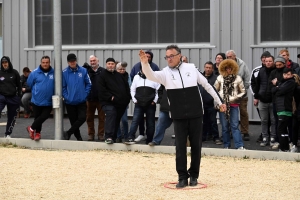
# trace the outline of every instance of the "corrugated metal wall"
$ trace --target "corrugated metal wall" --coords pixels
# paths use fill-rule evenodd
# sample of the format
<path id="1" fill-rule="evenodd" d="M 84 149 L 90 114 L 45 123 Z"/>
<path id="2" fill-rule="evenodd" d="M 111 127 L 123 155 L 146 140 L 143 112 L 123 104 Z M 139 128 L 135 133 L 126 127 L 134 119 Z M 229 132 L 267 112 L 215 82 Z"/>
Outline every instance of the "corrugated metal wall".
<path id="1" fill-rule="evenodd" d="M 211 11 L 210 44 L 190 44 L 183 44 L 182 53 L 188 57 L 190 62 L 195 63 L 202 71 L 205 61 L 213 61 L 216 54 L 231 49 L 235 50 L 238 56 L 246 62 L 250 71 L 260 64 L 260 57 L 263 51 L 268 50 L 274 55 L 277 55 L 281 48 L 288 48 L 292 60 L 296 61 L 298 52 L 300 54 L 300 48 L 294 45 L 258 45 L 257 38 L 258 36 L 257 29 L 259 22 L 258 20 L 259 16 L 257 10 L 260 4 L 260 0 L 249 0 L 245 1 L 239 0 L 211 0 Z M 30 41 L 33 32 L 30 28 L 30 22 L 32 19 L 30 16 L 32 0 L 3 0 L 3 54 L 11 57 L 13 65 L 20 72 L 25 65 L 32 69 L 36 67 L 40 62 L 40 58 L 44 55 L 48 55 L 53 59 L 53 51 L 46 47 L 30 48 Z M 81 50 L 76 50 L 76 47 L 63 47 L 62 61 L 63 66 L 67 66 L 66 59 L 67 54 L 72 52 L 78 55 L 78 61 L 80 65 L 88 60 L 89 55 L 94 54 L 100 59 L 100 63 L 103 67 L 107 57 L 114 57 L 116 60 L 129 62 L 127 72 L 130 72 L 131 68 L 138 60 L 138 48 L 132 46 L 127 49 L 116 47 L 108 47 L 109 50 L 101 49 L 96 46 L 94 51 L 92 46 L 85 47 L 77 47 Z M 152 44 L 148 46 L 138 46 L 144 49 L 152 49 L 154 56 L 153 61 L 158 64 L 160 68 L 165 67 L 166 63 L 164 59 L 165 53 L 164 47 L 168 45 L 161 44 L 156 46 Z M 249 120 L 260 120 L 252 103 L 252 97 L 249 93 L 249 102 L 248 106 L 249 116 Z M 130 105 L 129 115 L 133 113 L 132 105 Z M 208 31 L 204 26 L 202 31 Z"/>

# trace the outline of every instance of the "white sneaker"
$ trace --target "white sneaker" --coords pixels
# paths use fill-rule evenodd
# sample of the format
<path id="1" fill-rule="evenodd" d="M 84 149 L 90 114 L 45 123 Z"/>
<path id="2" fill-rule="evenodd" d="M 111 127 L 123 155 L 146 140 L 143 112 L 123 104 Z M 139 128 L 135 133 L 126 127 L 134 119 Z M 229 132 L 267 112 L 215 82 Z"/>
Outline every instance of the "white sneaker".
<path id="1" fill-rule="evenodd" d="M 10 135 L 6 135 L 4 138 L 10 139 L 12 137 Z"/>
<path id="2" fill-rule="evenodd" d="M 173 137 L 171 138 L 175 138 L 175 134 L 171 136 Z"/>
<path id="3" fill-rule="evenodd" d="M 294 145 L 290 148 L 290 152 L 294 153 L 298 152 L 298 148 Z"/>
<path id="4" fill-rule="evenodd" d="M 277 149 L 279 148 L 279 144 L 280 143 L 277 142 L 273 143 L 273 145 L 271 145 L 272 149 L 276 150 Z"/>
<path id="5" fill-rule="evenodd" d="M 146 136 L 140 135 L 133 141 L 138 142 L 146 140 Z"/>
<path id="6" fill-rule="evenodd" d="M 291 150 L 293 146 L 293 143 L 291 141 L 289 144 L 289 149 Z"/>
<path id="7" fill-rule="evenodd" d="M 236 150 L 247 150 L 243 147 L 240 147 Z"/>

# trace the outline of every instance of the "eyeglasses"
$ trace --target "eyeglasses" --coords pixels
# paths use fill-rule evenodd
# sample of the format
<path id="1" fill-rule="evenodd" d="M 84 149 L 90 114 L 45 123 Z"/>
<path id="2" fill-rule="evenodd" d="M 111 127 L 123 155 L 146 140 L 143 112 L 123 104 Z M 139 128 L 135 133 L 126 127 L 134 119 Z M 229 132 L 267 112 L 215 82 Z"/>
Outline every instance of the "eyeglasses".
<path id="1" fill-rule="evenodd" d="M 172 59 L 176 56 L 180 54 L 181 53 L 177 53 L 176 55 L 165 56 L 165 58 L 164 56 L 165 60 Z"/>
<path id="2" fill-rule="evenodd" d="M 8 61 L 2 61 L 2 63 L 8 63 Z"/>

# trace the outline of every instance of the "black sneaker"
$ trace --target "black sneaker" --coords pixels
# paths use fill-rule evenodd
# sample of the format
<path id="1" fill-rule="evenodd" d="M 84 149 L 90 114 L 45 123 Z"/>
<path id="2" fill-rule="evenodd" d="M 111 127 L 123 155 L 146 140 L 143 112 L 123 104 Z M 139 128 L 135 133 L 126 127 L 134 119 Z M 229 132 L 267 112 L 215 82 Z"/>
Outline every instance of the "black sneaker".
<path id="1" fill-rule="evenodd" d="M 130 145 L 135 144 L 135 141 L 132 139 L 126 139 L 124 143 L 125 144 Z"/>
<path id="2" fill-rule="evenodd" d="M 154 142 L 149 142 L 148 144 L 149 146 L 153 146 L 158 145 Z"/>
<path id="3" fill-rule="evenodd" d="M 222 139 L 216 138 L 214 139 L 214 143 L 218 145 L 222 145 L 223 144 L 221 140 Z"/>
<path id="4" fill-rule="evenodd" d="M 268 145 L 269 143 L 267 138 L 263 138 L 263 140 L 260 144 L 261 147 L 264 147 Z"/>
<path id="5" fill-rule="evenodd" d="M 63 139 L 65 140 L 69 140 L 71 136 L 67 131 L 64 131 L 63 134 Z"/>
<path id="6" fill-rule="evenodd" d="M 122 138 L 117 138 L 116 141 L 116 143 L 122 143 Z"/>
<path id="7" fill-rule="evenodd" d="M 114 143 L 112 139 L 111 138 L 107 138 L 105 141 L 106 144 L 113 144 Z"/>
<path id="8" fill-rule="evenodd" d="M 259 137 L 258 137 L 256 141 L 257 143 L 261 143 L 263 140 L 262 134 L 261 133 Z"/>
<path id="9" fill-rule="evenodd" d="M 176 188 L 183 188 L 187 186 L 188 186 L 188 180 L 186 179 L 180 179 L 178 183 L 177 185 L 176 183 Z"/>
<path id="10" fill-rule="evenodd" d="M 243 140 L 245 141 L 249 141 L 250 139 L 250 137 L 248 133 L 244 134 L 243 135 Z"/>

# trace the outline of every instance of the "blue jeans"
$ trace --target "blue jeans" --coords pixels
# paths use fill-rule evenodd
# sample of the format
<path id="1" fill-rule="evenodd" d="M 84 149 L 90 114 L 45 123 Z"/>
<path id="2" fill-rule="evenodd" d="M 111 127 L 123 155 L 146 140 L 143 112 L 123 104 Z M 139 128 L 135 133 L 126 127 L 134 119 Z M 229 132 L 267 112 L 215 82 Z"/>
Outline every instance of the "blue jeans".
<path id="1" fill-rule="evenodd" d="M 153 142 L 156 144 L 160 144 L 164 137 L 165 131 L 166 129 L 170 127 L 173 121 L 170 117 L 169 114 L 169 112 L 160 111 L 158 120 L 156 128 L 156 131 L 154 137 L 152 141 Z"/>
<path id="2" fill-rule="evenodd" d="M 139 104 L 135 104 L 134 112 L 132 122 L 130 128 L 129 135 L 129 139 L 133 139 L 135 138 L 135 134 L 137 130 L 139 124 L 142 118 L 144 118 L 144 114 L 146 114 L 146 136 L 147 134 L 146 144 L 147 144 L 152 141 L 155 130 L 155 115 L 156 105 L 142 106 L 137 105 Z"/>
<path id="3" fill-rule="evenodd" d="M 121 119 L 121 122 L 123 126 L 123 136 L 122 134 L 120 126 L 117 133 L 117 138 L 123 138 L 127 139 L 128 137 L 128 122 L 127 109 L 126 109 Z"/>
<path id="4" fill-rule="evenodd" d="M 219 138 L 219 135 L 217 121 L 216 117 L 217 111 L 214 107 L 210 107 L 208 108 L 204 108 L 203 126 L 203 134 L 202 139 L 204 142 L 207 138 L 208 134 L 212 135 L 214 140 Z"/>
<path id="5" fill-rule="evenodd" d="M 222 127 L 222 133 L 224 148 L 228 147 L 228 149 L 231 145 L 230 134 L 230 129 L 232 134 L 234 142 L 234 145 L 236 149 L 244 146 L 240 130 L 239 129 L 239 108 L 237 107 L 230 107 L 230 126 L 229 128 L 229 124 L 226 118 L 224 113 L 222 112 L 219 113 L 219 116 Z"/>

